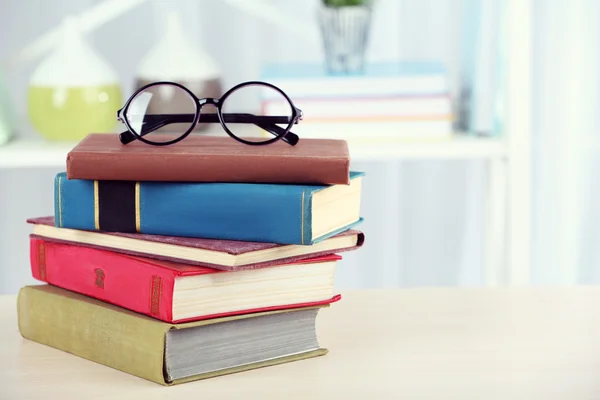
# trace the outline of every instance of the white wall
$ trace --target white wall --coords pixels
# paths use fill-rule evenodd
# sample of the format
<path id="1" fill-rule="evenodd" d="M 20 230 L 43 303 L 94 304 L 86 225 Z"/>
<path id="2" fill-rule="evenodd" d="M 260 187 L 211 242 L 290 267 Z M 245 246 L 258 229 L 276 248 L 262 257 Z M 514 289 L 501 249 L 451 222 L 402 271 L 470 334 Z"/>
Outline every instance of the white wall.
<path id="1" fill-rule="evenodd" d="M 482 207 L 483 168 L 479 162 L 441 161 L 384 162 L 354 163 L 352 167 L 367 172 L 363 195 L 363 210 L 366 245 L 359 252 L 347 253 L 341 265 L 336 283 L 340 288 L 433 285 L 470 285 L 481 283 Z M 257 77 L 262 61 L 322 60 L 322 56 L 314 14 L 317 1 L 269 1 L 316 33 L 305 41 L 276 27 L 260 22 L 233 8 L 225 1 L 180 0 L 176 4 L 184 13 L 185 30 L 208 50 L 222 67 L 226 86 Z M 369 54 L 371 59 L 420 58 L 440 58 L 447 62 L 453 76 L 457 77 L 458 31 L 460 24 L 460 0 L 445 1 L 431 0 L 379 0 L 376 8 Z M 57 171 L 48 169 L 0 170 L 0 293 L 15 293 L 21 285 L 30 284 L 26 217 L 52 214 L 52 179 Z M 137 62 L 157 37 L 158 25 L 169 3 L 165 0 L 144 4 L 129 14 L 99 29 L 90 39 L 103 56 L 117 69 L 126 95 L 130 92 Z M 96 1 L 53 0 L 51 8 L 46 0 L 2 0 L 0 16 L 0 59 L 4 59 L 41 32 L 59 22 L 65 13 L 80 11 Z M 12 93 L 21 113 L 25 110 L 24 90 L 33 64 L 9 73 Z M 20 135 L 35 136 L 33 132 L 25 130 Z"/>

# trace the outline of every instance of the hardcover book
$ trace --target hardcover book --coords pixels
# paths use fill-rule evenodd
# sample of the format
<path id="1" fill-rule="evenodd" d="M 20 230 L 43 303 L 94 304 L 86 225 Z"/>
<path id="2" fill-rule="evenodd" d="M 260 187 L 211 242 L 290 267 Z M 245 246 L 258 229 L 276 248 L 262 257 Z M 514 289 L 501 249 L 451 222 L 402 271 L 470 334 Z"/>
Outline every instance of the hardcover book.
<path id="1" fill-rule="evenodd" d="M 30 259 L 32 275 L 35 279 L 116 305 L 163 321 L 175 323 L 269 310 L 284 309 L 310 305 L 326 304 L 339 300 L 340 296 L 334 294 L 334 273 L 337 262 L 342 258 L 338 255 L 331 255 L 265 268 L 231 272 L 127 255 L 109 251 L 47 241 L 30 238 Z"/>
<path id="2" fill-rule="evenodd" d="M 67 179 L 139 181 L 216 182 L 325 184 L 348 184 L 350 159 L 347 143 L 343 140 L 315 139 L 301 139 L 294 147 L 282 141 L 262 146 L 252 146 L 241 143 L 227 136 L 209 136 L 191 135 L 180 142 L 167 146 L 152 146 L 137 140 L 127 145 L 121 144 L 117 135 L 105 134 L 90 134 L 79 143 L 67 154 Z"/>
<path id="3" fill-rule="evenodd" d="M 114 232 L 87 231 L 56 227 L 53 216 L 27 219 L 27 222 L 33 225 L 32 237 L 44 240 L 108 250 L 120 253 L 231 271 L 258 268 L 288 263 L 330 254 L 354 250 L 362 246 L 364 242 L 364 232 L 352 229 L 347 230 L 313 245 L 283 245 L 272 243 L 223 240 Z"/>
<path id="4" fill-rule="evenodd" d="M 328 120 L 310 120 L 304 121 L 303 125 L 296 130 L 298 134 L 308 138 L 342 138 L 365 144 L 374 143 L 385 141 L 393 146 L 393 142 L 400 143 L 409 139 L 416 139 L 420 141 L 445 140 L 452 137 L 454 120 L 453 116 L 442 116 L 434 118 L 416 118 L 412 119 L 380 118 L 357 120 L 350 119 Z"/>
<path id="5" fill-rule="evenodd" d="M 360 223 L 360 203 L 363 172 L 350 172 L 350 184 L 336 185 L 260 184 L 238 183 L 154 182 L 119 181 L 103 181 L 68 179 L 65 173 L 59 173 L 55 179 L 55 223 L 57 227 L 64 228 L 110 232 L 142 233 L 158 235 L 303 245 L 311 245 L 327 239 Z"/>
<path id="6" fill-rule="evenodd" d="M 124 372 L 163 385 L 173 385 L 327 354 L 327 350 L 319 346 L 315 325 L 319 307 L 310 307 L 241 315 L 180 324 L 171 324 L 159 321 L 110 304 L 50 285 L 25 286 L 19 293 L 17 303 L 19 331 L 24 338 Z"/>
<path id="7" fill-rule="evenodd" d="M 451 98 L 447 95 L 432 95 L 430 96 L 403 96 L 371 97 L 367 99 L 358 97 L 322 98 L 310 98 L 299 100 L 297 104 L 303 111 L 304 115 L 302 124 L 297 127 L 303 132 L 305 123 L 322 122 L 356 122 L 403 121 L 439 119 L 451 119 L 453 114 Z M 287 102 L 277 100 L 265 100 L 262 105 L 263 115 L 280 115 L 286 111 Z M 365 135 L 378 133 L 364 131 Z"/>
<path id="8" fill-rule="evenodd" d="M 380 62 L 367 64 L 364 73 L 331 75 L 322 63 L 271 64 L 266 66 L 261 73 L 262 78 L 279 87 L 297 102 L 305 98 L 371 97 L 376 96 L 410 96 L 439 94 L 444 95 L 449 92 L 448 72 L 444 65 L 436 62 L 416 62 Z M 264 91 L 263 98 L 268 99 L 275 97 L 268 91 Z"/>

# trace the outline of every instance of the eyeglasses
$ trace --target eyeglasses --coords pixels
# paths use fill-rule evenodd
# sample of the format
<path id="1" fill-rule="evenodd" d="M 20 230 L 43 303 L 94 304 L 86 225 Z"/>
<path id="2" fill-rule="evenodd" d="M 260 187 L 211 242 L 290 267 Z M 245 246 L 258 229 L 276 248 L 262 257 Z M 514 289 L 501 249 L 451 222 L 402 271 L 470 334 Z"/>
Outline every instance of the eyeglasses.
<path id="1" fill-rule="evenodd" d="M 181 141 L 193 131 L 199 123 L 219 123 L 229 136 L 238 141 L 250 145 L 265 145 L 282 140 L 293 146 L 299 141 L 298 136 L 290 131 L 293 125 L 298 123 L 302 118 L 302 111 L 295 106 L 287 95 L 279 88 L 266 82 L 250 81 L 239 84 L 227 91 L 220 99 L 212 98 L 199 98 L 183 85 L 173 82 L 162 81 L 149 84 L 137 90 L 117 113 L 117 119 L 125 124 L 128 130 L 119 135 L 120 141 L 125 145 L 137 139 L 151 145 L 168 145 Z M 202 110 L 207 104 L 216 108 L 216 113 L 203 113 Z M 252 135 L 248 136 L 248 126 L 253 126 Z M 265 100 L 261 107 L 260 98 Z"/>

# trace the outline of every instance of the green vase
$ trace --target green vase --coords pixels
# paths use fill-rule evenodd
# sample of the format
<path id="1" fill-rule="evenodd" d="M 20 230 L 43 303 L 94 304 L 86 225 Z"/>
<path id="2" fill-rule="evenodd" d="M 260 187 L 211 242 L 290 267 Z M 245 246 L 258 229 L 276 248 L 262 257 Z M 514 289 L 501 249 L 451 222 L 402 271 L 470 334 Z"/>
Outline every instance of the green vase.
<path id="1" fill-rule="evenodd" d="M 122 104 L 122 94 L 115 72 L 85 41 L 80 33 L 75 20 L 69 17 L 63 24 L 63 41 L 56 50 L 39 65 L 32 75 L 29 84 L 27 102 L 29 118 L 34 128 L 47 139 L 55 141 L 77 141 L 92 133 L 113 133 L 117 123 L 116 113 Z"/>

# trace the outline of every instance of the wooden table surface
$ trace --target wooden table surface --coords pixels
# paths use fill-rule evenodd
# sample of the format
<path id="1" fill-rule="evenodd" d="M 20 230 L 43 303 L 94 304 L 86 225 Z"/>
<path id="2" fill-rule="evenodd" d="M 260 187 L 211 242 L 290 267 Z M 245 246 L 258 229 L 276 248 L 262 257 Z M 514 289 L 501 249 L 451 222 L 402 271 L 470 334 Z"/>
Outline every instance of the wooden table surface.
<path id="1" fill-rule="evenodd" d="M 318 333 L 321 344 L 331 350 L 327 356 L 169 387 L 165 387 L 24 339 L 19 335 L 16 317 L 16 297 L 10 296 L 0 297 L 0 358 L 3 370 L 0 374 L 0 399 L 163 399 L 167 398 L 238 399 L 483 399 L 559 399 L 563 400 L 600 399 L 600 287 L 508 289 L 421 289 L 342 292 L 342 301 L 321 312 L 318 318 Z"/>

